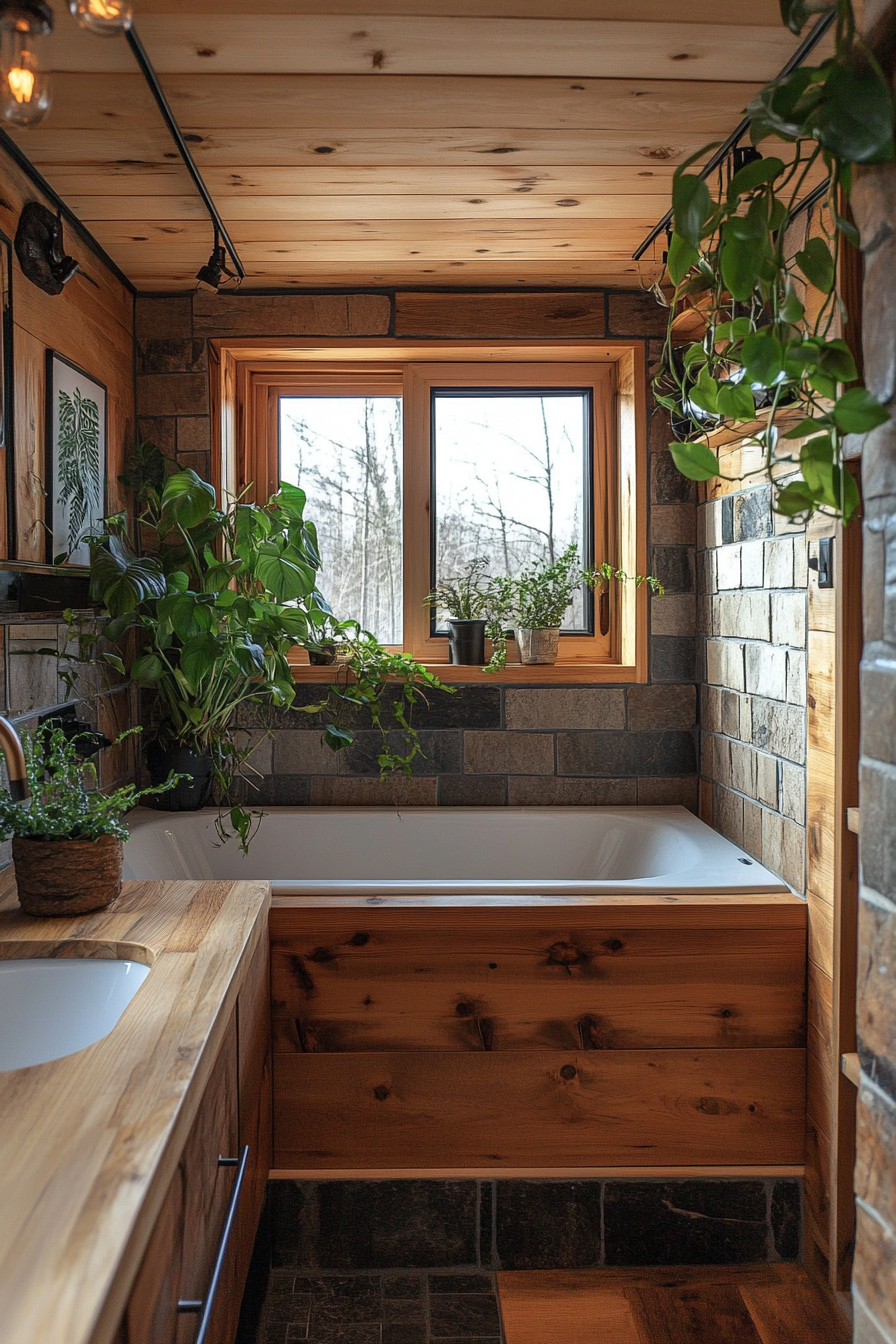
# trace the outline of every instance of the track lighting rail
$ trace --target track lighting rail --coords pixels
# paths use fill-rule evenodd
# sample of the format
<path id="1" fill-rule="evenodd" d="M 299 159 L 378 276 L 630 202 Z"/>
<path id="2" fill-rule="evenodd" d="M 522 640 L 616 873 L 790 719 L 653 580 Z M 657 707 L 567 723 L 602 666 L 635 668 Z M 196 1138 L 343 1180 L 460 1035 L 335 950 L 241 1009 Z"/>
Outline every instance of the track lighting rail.
<path id="1" fill-rule="evenodd" d="M 800 66 L 829 30 L 837 15 L 833 11 L 821 17 L 804 40 L 781 70 L 776 78 L 783 78 Z M 746 116 L 716 150 L 701 171 L 700 176 L 704 179 L 708 178 L 724 161 L 748 130 L 752 119 Z M 640 261 L 648 249 L 660 235 L 665 233 L 673 219 L 673 209 L 670 208 L 643 241 L 632 255 L 633 260 Z M 796 208 L 800 211 L 819 198 L 816 193 L 812 202 L 808 198 Z"/>
<path id="2" fill-rule="evenodd" d="M 232 260 L 236 274 L 241 281 L 245 276 L 245 269 L 220 215 L 173 114 L 155 70 L 133 25 L 125 33 L 128 44 L 153 96 L 181 158 L 205 206 L 213 225 L 215 232 Z"/>

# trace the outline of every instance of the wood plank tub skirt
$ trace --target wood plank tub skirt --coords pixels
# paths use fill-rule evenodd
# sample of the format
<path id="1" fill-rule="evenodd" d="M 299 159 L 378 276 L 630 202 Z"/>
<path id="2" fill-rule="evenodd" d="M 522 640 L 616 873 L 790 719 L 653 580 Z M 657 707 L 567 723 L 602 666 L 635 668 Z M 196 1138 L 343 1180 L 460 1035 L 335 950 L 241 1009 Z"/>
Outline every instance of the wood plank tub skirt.
<path id="1" fill-rule="evenodd" d="M 804 1156 L 805 1051 L 793 1048 L 737 1048 L 733 1049 L 539 1050 L 498 1052 L 408 1051 L 344 1053 L 276 1053 L 274 1062 L 275 1168 L 279 1170 L 500 1168 L 727 1166 L 734 1162 L 763 1168 L 800 1164 Z"/>

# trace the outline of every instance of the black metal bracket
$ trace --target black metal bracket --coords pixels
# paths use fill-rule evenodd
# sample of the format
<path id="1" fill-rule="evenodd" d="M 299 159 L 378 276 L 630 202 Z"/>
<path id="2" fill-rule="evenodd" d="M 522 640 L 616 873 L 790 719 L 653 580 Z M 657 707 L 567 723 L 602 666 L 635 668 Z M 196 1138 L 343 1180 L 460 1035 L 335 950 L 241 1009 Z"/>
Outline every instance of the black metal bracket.
<path id="1" fill-rule="evenodd" d="M 133 25 L 126 32 L 126 39 L 138 66 L 146 81 L 179 154 L 205 206 L 211 220 L 218 232 L 233 262 L 237 275 L 241 281 L 245 276 L 245 270 L 213 199 L 197 167 L 159 81 L 158 76 Z"/>
<path id="2" fill-rule="evenodd" d="M 808 559 L 808 567 L 817 574 L 817 586 L 821 589 L 829 589 L 834 587 L 833 537 L 823 537 L 818 540 L 818 548 L 817 555 Z"/>
<path id="3" fill-rule="evenodd" d="M 776 77 L 780 80 L 800 66 L 825 35 L 836 19 L 835 10 L 820 18 L 813 28 Z M 728 137 L 715 151 L 700 172 L 701 178 L 706 179 L 721 165 L 748 130 L 752 119 L 746 116 Z M 670 208 L 632 255 L 632 259 L 638 261 L 672 221 L 674 211 Z M 793 213 L 797 213 L 808 204 L 808 199 L 799 205 Z M 817 191 L 811 194 L 816 200 L 821 193 Z"/>
<path id="4" fill-rule="evenodd" d="M 38 722 L 41 727 L 46 725 L 61 730 L 66 740 L 77 744 L 77 753 L 81 759 L 85 760 L 100 751 L 113 745 L 112 740 L 96 729 L 88 722 L 77 718 L 75 706 L 68 706 L 62 709 L 53 711 L 40 716 Z"/>

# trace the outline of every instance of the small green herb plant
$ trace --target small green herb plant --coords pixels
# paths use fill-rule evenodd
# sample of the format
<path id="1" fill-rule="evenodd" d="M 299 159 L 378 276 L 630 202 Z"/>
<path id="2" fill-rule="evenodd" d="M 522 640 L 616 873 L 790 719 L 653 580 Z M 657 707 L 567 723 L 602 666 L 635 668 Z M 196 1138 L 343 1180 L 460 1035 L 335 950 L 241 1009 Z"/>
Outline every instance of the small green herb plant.
<path id="1" fill-rule="evenodd" d="M 58 727 L 47 724 L 22 737 L 30 799 L 15 803 L 4 789 L 0 789 L 0 832 L 3 836 L 45 840 L 96 839 L 108 834 L 126 840 L 130 832 L 122 819 L 144 796 L 162 794 L 175 785 L 181 776 L 173 775 L 161 785 L 144 789 L 128 785 L 107 794 L 99 790 L 96 768 L 91 760 L 81 760 L 77 738 L 71 739 Z M 121 734 L 114 745 L 142 730 L 134 727 Z"/>
<path id="2" fill-rule="evenodd" d="M 858 32 L 851 0 L 781 0 L 782 21 L 797 35 L 813 17 L 835 13 L 835 54 L 816 67 L 800 66 L 761 89 L 748 108 L 754 146 L 775 138 L 792 148 L 781 156 L 757 157 L 734 173 L 716 200 L 699 172 L 686 171 L 715 147 L 705 147 L 676 170 L 673 186 L 673 227 L 666 266 L 674 289 L 671 297 L 655 286 L 656 297 L 671 309 L 663 357 L 654 384 L 657 401 L 671 412 L 676 441 L 669 445 L 678 469 L 691 480 L 707 481 L 721 474 L 709 434 L 716 428 L 744 429 L 744 438 L 759 450 L 762 472 L 772 483 L 776 511 L 803 524 L 816 510 L 848 521 L 859 505 L 859 492 L 842 456 L 844 435 L 870 432 L 890 416 L 859 380 L 852 352 L 835 327 L 848 316 L 836 289 L 841 238 L 858 246 L 858 234 L 842 204 L 852 185 L 853 165 L 893 161 L 893 102 L 889 82 Z M 818 234 L 794 243 L 790 225 L 820 169 L 824 186 Z M 702 335 L 682 346 L 674 321 L 689 304 L 703 321 Z"/>
<path id="3" fill-rule="evenodd" d="M 577 544 L 571 543 L 555 561 L 545 560 L 531 564 L 514 576 L 497 576 L 492 579 L 490 592 L 491 612 L 486 632 L 493 645 L 492 655 L 484 671 L 492 674 L 506 666 L 507 626 L 511 624 L 518 628 L 545 629 L 560 626 L 576 590 L 584 584 L 596 591 L 612 581 L 633 581 L 638 586 L 646 583 L 654 594 L 661 595 L 664 587 L 655 576 L 629 576 L 621 569 L 606 561 L 597 567 L 585 568 L 581 566 Z"/>
<path id="4" fill-rule="evenodd" d="M 493 589 L 492 582 L 487 573 L 490 562 L 487 557 L 477 557 L 458 575 L 440 581 L 424 600 L 425 605 L 445 614 L 449 618 L 464 620 L 488 619 L 493 603 Z"/>

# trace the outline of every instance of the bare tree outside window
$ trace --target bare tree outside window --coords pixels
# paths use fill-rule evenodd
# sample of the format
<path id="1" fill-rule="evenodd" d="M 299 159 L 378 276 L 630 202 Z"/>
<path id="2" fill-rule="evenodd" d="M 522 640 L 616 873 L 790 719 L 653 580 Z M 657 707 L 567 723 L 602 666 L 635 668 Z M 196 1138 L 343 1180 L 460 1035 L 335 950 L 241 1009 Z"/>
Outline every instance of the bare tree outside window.
<path id="1" fill-rule="evenodd" d="M 491 574 L 514 574 L 533 562 L 556 559 L 573 541 L 585 563 L 590 561 L 586 530 L 590 525 L 590 496 L 588 471 L 590 407 L 587 392 L 565 390 L 561 393 L 434 393 L 433 404 L 437 582 L 456 577 L 478 556 L 489 557 Z M 577 593 L 564 621 L 564 629 L 582 629 L 585 623 L 584 591 Z"/>
<path id="2" fill-rule="evenodd" d="M 401 644 L 403 627 L 402 549 L 402 398 L 393 396 L 349 397 L 281 397 L 280 402 L 280 478 L 300 486 L 308 498 L 307 516 L 316 523 L 322 555 L 321 590 L 337 618 L 354 618 L 384 644 Z"/>

